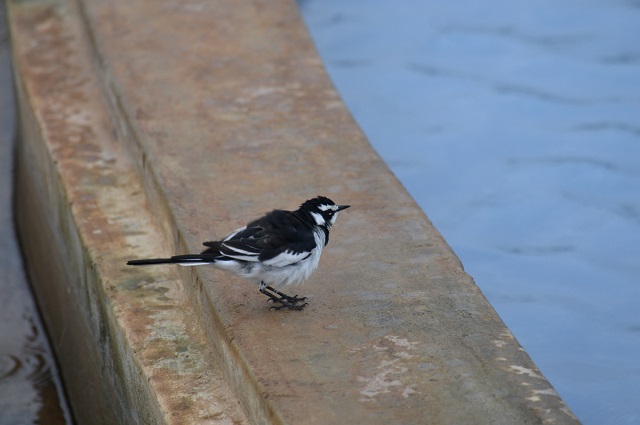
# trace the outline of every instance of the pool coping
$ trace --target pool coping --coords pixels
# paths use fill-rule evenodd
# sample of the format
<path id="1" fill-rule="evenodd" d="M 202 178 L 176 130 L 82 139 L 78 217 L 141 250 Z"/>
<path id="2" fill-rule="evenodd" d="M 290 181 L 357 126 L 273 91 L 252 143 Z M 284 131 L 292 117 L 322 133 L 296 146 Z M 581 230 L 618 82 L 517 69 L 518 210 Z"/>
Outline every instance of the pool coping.
<path id="1" fill-rule="evenodd" d="M 579 423 L 497 315 L 436 229 L 370 146 L 330 82 L 292 1 L 191 3 L 124 2 L 32 0 L 8 2 L 22 141 L 18 150 L 17 196 L 18 226 L 29 271 L 69 393 L 74 414 L 79 421 L 104 417 L 104 423 L 417 423 Z M 133 269 L 124 265 L 128 259 L 198 251 L 202 241 L 216 238 L 271 208 L 290 208 L 319 193 L 354 206 L 340 215 L 317 272 L 303 288 L 311 303 L 303 312 L 272 312 L 254 287 L 226 274 L 202 268 Z"/>

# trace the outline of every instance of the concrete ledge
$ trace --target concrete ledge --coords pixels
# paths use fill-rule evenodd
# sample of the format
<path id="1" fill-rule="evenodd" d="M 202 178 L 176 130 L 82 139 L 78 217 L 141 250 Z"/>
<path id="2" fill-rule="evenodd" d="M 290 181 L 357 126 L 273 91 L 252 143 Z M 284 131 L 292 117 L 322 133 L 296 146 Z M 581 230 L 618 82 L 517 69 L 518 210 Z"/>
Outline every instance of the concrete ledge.
<path id="1" fill-rule="evenodd" d="M 116 139 L 84 40 L 73 3 L 37 1 L 28 3 L 10 2 L 9 7 L 21 130 L 17 168 L 17 220 L 28 268 L 62 371 L 75 416 L 79 423 L 246 423 L 245 416 L 208 352 L 204 338 L 185 297 L 175 270 L 160 270 L 153 281 L 140 280 L 123 269 L 122 255 L 135 255 L 139 229 L 145 229 L 145 240 L 160 246 L 165 244 L 162 231 L 156 228 L 140 182 L 127 156 Z"/>
<path id="2" fill-rule="evenodd" d="M 80 422 L 129 423 L 428 423 L 457 424 L 578 423 L 501 321 L 441 237 L 368 144 L 330 84 L 292 1 L 198 2 L 33 0 L 8 2 L 21 121 L 22 140 L 18 160 L 18 224 L 30 272 L 58 355 L 75 413 Z M 312 304 L 303 312 L 273 312 L 253 287 L 228 275 L 201 268 L 126 268 L 126 259 L 200 251 L 200 242 L 218 237 L 273 207 L 292 208 L 317 193 L 354 206 L 340 217 L 319 270 L 302 290 Z"/>

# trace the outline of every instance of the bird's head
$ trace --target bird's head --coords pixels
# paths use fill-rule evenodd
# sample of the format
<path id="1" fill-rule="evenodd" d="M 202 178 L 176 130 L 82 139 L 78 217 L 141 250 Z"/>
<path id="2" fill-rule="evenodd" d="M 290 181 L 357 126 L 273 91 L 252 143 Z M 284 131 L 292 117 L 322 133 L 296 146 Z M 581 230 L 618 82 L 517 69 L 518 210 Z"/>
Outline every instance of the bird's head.
<path id="1" fill-rule="evenodd" d="M 322 196 L 317 197 L 306 201 L 300 206 L 300 211 L 307 213 L 313 218 L 318 226 L 323 226 L 329 229 L 335 222 L 339 211 L 340 211 L 350 207 L 349 205 L 338 205 L 329 198 Z"/>

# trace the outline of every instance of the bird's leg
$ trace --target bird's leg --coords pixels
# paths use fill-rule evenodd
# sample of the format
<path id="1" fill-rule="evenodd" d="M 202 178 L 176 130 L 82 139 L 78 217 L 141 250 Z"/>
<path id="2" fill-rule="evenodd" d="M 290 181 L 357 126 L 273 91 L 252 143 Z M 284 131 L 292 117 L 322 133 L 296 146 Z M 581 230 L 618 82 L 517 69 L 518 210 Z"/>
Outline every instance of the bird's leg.
<path id="1" fill-rule="evenodd" d="M 259 286 L 259 291 L 268 297 L 270 301 L 281 304 L 277 306 L 272 306 L 270 309 L 280 310 L 286 308 L 292 310 L 302 310 L 309 303 L 299 304 L 297 303 L 306 299 L 306 297 L 302 297 L 300 298 L 296 296 L 292 297 L 289 296 L 268 286 L 262 281 Z"/>
<path id="2" fill-rule="evenodd" d="M 267 289 L 273 292 L 278 295 L 282 298 L 294 303 L 304 301 L 308 298 L 306 297 L 298 297 L 298 295 L 292 296 L 287 295 L 275 289 L 270 286 L 266 286 L 266 290 Z"/>

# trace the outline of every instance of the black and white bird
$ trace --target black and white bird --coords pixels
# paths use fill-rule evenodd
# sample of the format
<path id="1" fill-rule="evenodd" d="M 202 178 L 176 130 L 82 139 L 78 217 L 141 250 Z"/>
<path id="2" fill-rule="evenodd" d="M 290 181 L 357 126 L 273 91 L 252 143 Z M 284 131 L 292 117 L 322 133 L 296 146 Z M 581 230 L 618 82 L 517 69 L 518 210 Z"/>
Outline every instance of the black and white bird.
<path id="1" fill-rule="evenodd" d="M 280 309 L 302 310 L 306 305 L 306 297 L 289 296 L 273 288 L 303 283 L 318 266 L 322 251 L 329 241 L 329 232 L 340 211 L 350 207 L 349 205 L 337 205 L 329 198 L 321 196 L 305 201 L 296 211 L 275 210 L 230 233 L 220 241 L 203 242 L 207 249 L 199 254 L 178 255 L 173 257 L 135 260 L 128 261 L 127 265 L 177 264 L 183 266 L 209 265 L 232 272 L 239 276 L 259 283 L 259 291 L 276 304 L 271 308 Z"/>

